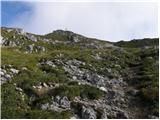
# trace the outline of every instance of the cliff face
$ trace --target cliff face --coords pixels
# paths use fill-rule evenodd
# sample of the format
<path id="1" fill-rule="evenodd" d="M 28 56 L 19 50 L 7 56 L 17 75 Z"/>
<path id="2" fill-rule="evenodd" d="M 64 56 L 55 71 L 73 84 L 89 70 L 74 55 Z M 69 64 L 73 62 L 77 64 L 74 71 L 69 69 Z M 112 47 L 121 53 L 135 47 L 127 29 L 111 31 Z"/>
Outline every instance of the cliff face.
<path id="1" fill-rule="evenodd" d="M 1 30 L 2 41 L 1 54 L 1 84 L 2 112 L 2 118 L 72 118 L 81 118 L 85 119 L 106 118 L 158 118 L 159 110 L 158 102 L 159 94 L 158 84 L 159 74 L 159 44 L 159 39 L 148 39 L 150 40 L 143 39 L 138 41 L 120 42 L 114 43 L 86 37 L 69 31 L 58 30 L 43 36 L 24 32 L 22 29 L 8 28 L 2 27 Z"/>

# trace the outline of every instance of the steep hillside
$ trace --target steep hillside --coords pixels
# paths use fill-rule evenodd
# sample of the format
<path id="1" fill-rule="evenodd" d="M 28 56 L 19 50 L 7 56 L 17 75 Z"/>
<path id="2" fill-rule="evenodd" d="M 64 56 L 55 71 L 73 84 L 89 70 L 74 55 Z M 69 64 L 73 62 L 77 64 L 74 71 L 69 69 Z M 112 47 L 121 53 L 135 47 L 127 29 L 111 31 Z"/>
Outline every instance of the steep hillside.
<path id="1" fill-rule="evenodd" d="M 21 29 L 3 27 L 1 30 L 2 41 L 1 52 L 1 94 L 2 104 L 1 117 L 7 119 L 16 118 L 36 118 L 43 119 L 48 118 L 52 119 L 61 118 L 73 118 L 94 119 L 111 118 L 109 119 L 118 118 L 159 118 L 159 83 L 158 81 L 159 77 L 159 44 L 158 46 L 159 39 L 149 40 L 149 44 L 145 42 L 148 40 L 138 40 L 139 48 L 133 41 L 125 43 L 121 42 L 114 43 L 86 37 L 69 31 L 58 30 L 43 36 L 27 33 Z"/>

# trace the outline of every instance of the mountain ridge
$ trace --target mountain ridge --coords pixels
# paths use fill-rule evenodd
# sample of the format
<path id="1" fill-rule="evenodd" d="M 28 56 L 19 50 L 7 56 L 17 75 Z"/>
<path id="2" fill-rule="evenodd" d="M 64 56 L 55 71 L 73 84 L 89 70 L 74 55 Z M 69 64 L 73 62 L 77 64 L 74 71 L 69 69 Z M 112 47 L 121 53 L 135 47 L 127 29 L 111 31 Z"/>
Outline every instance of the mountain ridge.
<path id="1" fill-rule="evenodd" d="M 144 40 L 155 40 L 157 42 L 159 38 L 148 38 L 136 39 L 132 39 L 128 41 L 121 40 L 116 42 L 113 42 L 99 39 L 95 38 L 91 38 L 78 34 L 68 30 L 64 30 L 59 29 L 55 30 L 53 32 L 42 35 L 38 34 L 32 34 L 38 36 L 47 37 L 51 36 L 53 34 L 65 35 L 72 36 L 72 35 L 75 36 L 79 36 L 83 38 L 87 38 L 93 40 L 97 40 L 107 42 L 114 44 L 118 46 L 121 42 L 126 43 L 133 41 Z M 18 31 L 19 32 L 31 34 L 30 32 L 26 32 L 21 28 L 15 28 L 5 27 L 1 27 L 2 31 L 4 29 L 8 29 Z"/>
<path id="2" fill-rule="evenodd" d="M 1 35 L 2 40 L 1 45 L 1 69 L 0 73 L 1 77 L 1 85 L 2 113 L 1 117 L 7 119 L 15 118 L 40 119 L 63 119 L 68 118 L 81 119 L 102 119 L 106 118 L 115 119 L 124 119 L 149 118 L 154 119 L 159 117 L 159 56 L 159 39 L 152 39 L 148 41 L 145 39 L 140 42 L 135 41 L 125 42 L 111 42 L 103 41 L 79 35 L 72 32 L 68 32 L 60 31 L 51 33 L 43 36 L 25 32 L 21 29 L 14 29 L 1 28 Z"/>

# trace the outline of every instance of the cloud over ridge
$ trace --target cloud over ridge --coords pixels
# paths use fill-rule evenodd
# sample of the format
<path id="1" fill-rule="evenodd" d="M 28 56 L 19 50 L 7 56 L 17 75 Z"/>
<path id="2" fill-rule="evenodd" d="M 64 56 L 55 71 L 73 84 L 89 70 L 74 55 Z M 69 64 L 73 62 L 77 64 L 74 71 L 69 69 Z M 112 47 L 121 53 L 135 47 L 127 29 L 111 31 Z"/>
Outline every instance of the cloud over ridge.
<path id="1" fill-rule="evenodd" d="M 57 29 L 66 29 L 86 36 L 91 37 L 113 41 L 124 40 L 128 40 L 136 38 L 153 37 L 158 37 L 158 7 L 156 3 L 138 2 L 131 2 L 133 3 L 125 2 L 92 2 L 94 3 L 88 2 L 60 2 L 30 2 L 33 8 L 32 13 L 25 13 L 19 16 L 17 16 L 15 21 L 10 26 L 16 27 L 20 27 L 24 29 L 29 32 L 32 32 L 38 34 L 45 34 Z"/>

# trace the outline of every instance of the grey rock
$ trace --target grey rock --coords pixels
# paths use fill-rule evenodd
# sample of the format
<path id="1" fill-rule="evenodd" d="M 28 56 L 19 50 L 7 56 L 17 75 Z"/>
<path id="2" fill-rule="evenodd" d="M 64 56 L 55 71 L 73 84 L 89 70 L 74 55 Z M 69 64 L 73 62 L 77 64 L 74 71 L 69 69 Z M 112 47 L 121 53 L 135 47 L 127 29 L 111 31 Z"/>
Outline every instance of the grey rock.
<path id="1" fill-rule="evenodd" d="M 96 118 L 96 113 L 93 108 L 88 106 L 89 107 L 82 106 L 81 115 L 82 115 L 82 119 L 96 119 L 97 117 Z"/>
<path id="2" fill-rule="evenodd" d="M 89 73 L 85 72 L 83 75 L 83 79 L 89 82 L 94 85 L 101 86 L 105 86 L 105 82 L 107 78 L 108 79 L 107 77 L 105 78 L 101 76 L 96 74 L 97 73 L 87 72 Z"/>
<path id="3" fill-rule="evenodd" d="M 65 96 L 61 98 L 60 96 L 56 96 L 55 100 L 54 100 L 50 103 L 46 103 L 41 105 L 40 108 L 43 110 L 50 110 L 60 112 L 67 109 L 70 109 L 70 102 L 66 96 Z"/>
<path id="4" fill-rule="evenodd" d="M 13 68 L 11 68 L 10 71 L 14 74 L 18 74 L 19 72 L 20 71 Z"/>
<path id="5" fill-rule="evenodd" d="M 6 74 L 2 71 L 0 71 L 0 76 L 4 76 Z"/>
<path id="6" fill-rule="evenodd" d="M 17 46 L 15 42 L 15 41 L 10 40 L 6 40 L 2 42 L 4 43 L 1 45 L 6 46 L 14 47 Z"/>
<path id="7" fill-rule="evenodd" d="M 49 108 L 49 103 L 44 103 L 46 104 L 42 104 L 41 107 L 42 110 L 48 110 Z"/>
<path id="8" fill-rule="evenodd" d="M 100 87 L 99 89 L 105 92 L 107 92 L 107 89 L 104 87 Z"/>
<path id="9" fill-rule="evenodd" d="M 75 36 L 71 39 L 74 40 L 72 41 L 76 43 L 80 41 L 81 40 L 77 37 L 79 36 Z"/>
<path id="10" fill-rule="evenodd" d="M 26 34 L 26 37 L 32 41 L 35 42 L 37 42 L 37 39 L 34 35 L 30 34 Z"/>
<path id="11" fill-rule="evenodd" d="M 98 55 L 100 54 L 96 54 L 96 55 L 92 57 L 96 60 L 102 60 L 102 58 Z"/>
<path id="12" fill-rule="evenodd" d="M 73 80 L 77 80 L 77 77 L 75 76 L 72 77 Z"/>
<path id="13" fill-rule="evenodd" d="M 159 119 L 159 117 L 157 116 L 152 115 L 148 115 L 148 118 L 151 119 Z"/>
<path id="14" fill-rule="evenodd" d="M 101 119 L 107 119 L 107 114 L 106 109 L 103 109 L 103 115 L 102 113 Z"/>
<path id="15" fill-rule="evenodd" d="M 129 117 L 127 113 L 123 111 L 119 111 L 117 115 L 117 118 L 124 119 L 128 119 Z"/>
<path id="16" fill-rule="evenodd" d="M 43 87 L 47 87 L 46 88 L 49 86 L 45 83 L 43 83 Z"/>
<path id="17" fill-rule="evenodd" d="M 52 102 L 52 103 L 49 108 L 49 110 L 50 110 L 59 112 L 63 109 L 59 108 L 59 104 L 55 102 Z"/>
<path id="18" fill-rule="evenodd" d="M 47 61 L 44 63 L 52 67 L 56 67 L 56 65 L 51 61 Z"/>
<path id="19" fill-rule="evenodd" d="M 40 51 L 45 52 L 45 47 L 41 46 L 35 46 L 35 51 L 38 52 Z"/>
<path id="20" fill-rule="evenodd" d="M 16 91 L 23 92 L 23 89 L 22 89 L 18 87 L 16 87 Z"/>
<path id="21" fill-rule="evenodd" d="M 27 70 L 27 68 L 26 67 L 22 67 L 22 70 Z"/>
<path id="22" fill-rule="evenodd" d="M 75 115 L 71 117 L 69 118 L 71 119 L 77 119 L 79 118 Z"/>
<path id="23" fill-rule="evenodd" d="M 81 61 L 74 59 L 72 60 L 70 60 L 66 62 L 67 65 L 71 65 L 75 66 L 76 64 L 76 66 L 85 65 L 85 63 Z"/>
<path id="24" fill-rule="evenodd" d="M 12 78 L 11 77 L 11 75 L 7 74 L 4 76 L 8 79 Z"/>
<path id="25" fill-rule="evenodd" d="M 61 98 L 60 96 L 56 96 L 55 99 L 55 103 L 56 101 L 59 105 L 59 102 Z"/>
<path id="26" fill-rule="evenodd" d="M 65 96 L 61 98 L 59 104 L 60 102 L 60 106 L 63 108 L 70 108 L 70 102 L 66 96 Z"/>
<path id="27" fill-rule="evenodd" d="M 34 49 L 34 44 L 26 46 L 26 50 L 30 53 L 32 53 Z"/>

